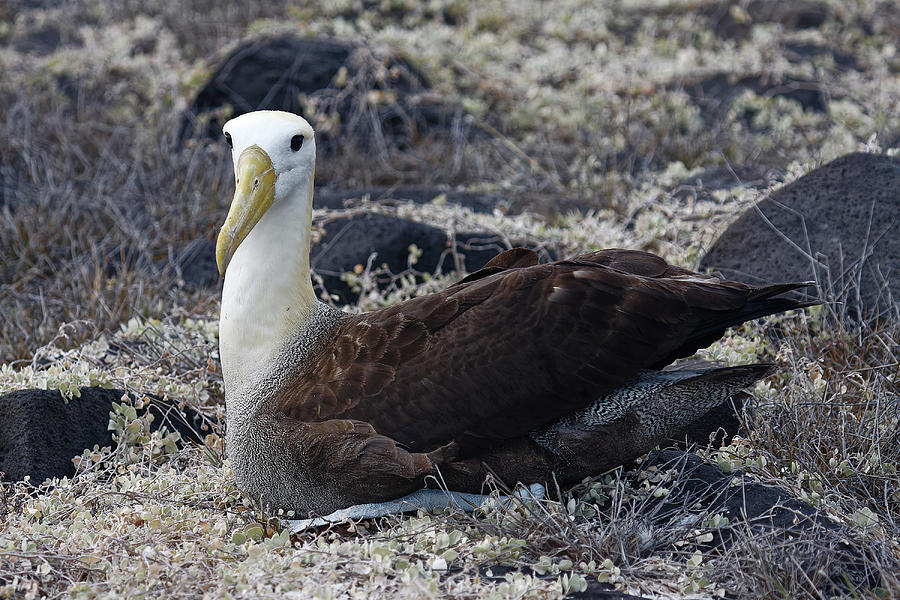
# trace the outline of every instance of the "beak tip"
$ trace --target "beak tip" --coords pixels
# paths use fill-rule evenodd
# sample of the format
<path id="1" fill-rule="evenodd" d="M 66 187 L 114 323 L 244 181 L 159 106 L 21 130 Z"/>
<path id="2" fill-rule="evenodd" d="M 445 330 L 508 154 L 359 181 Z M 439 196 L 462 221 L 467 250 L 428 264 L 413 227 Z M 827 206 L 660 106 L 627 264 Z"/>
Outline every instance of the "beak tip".
<path id="1" fill-rule="evenodd" d="M 227 267 L 228 266 L 229 258 L 226 254 L 226 250 L 221 243 L 217 243 L 216 260 L 217 269 L 220 276 L 220 278 L 224 278 Z"/>

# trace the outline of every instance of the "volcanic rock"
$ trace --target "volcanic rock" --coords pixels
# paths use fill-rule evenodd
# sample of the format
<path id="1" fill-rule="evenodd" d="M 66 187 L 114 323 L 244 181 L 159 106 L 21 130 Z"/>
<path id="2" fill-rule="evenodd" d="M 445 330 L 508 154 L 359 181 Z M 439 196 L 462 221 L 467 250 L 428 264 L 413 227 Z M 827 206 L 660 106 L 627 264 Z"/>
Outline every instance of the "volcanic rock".
<path id="1" fill-rule="evenodd" d="M 840 158 L 813 171 L 763 200 L 740 216 L 720 237 L 701 261 L 701 267 L 720 273 L 725 277 L 756 284 L 784 281 L 817 280 L 824 300 L 836 303 L 837 313 L 872 322 L 897 315 L 900 288 L 900 159 L 883 155 L 855 153 Z"/>

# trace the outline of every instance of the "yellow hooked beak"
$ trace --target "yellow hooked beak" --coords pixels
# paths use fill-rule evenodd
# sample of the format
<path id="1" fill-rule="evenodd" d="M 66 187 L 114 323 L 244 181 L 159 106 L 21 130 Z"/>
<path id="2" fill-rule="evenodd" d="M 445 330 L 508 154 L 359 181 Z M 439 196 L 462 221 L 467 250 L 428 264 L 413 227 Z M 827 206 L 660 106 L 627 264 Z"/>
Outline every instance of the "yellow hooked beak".
<path id="1" fill-rule="evenodd" d="M 220 275 L 224 276 L 227 267 L 237 248 L 273 203 L 276 177 L 271 160 L 267 153 L 256 144 L 245 149 L 240 155 L 236 168 L 236 190 L 229 212 L 217 238 L 216 255 L 217 264 Z"/>

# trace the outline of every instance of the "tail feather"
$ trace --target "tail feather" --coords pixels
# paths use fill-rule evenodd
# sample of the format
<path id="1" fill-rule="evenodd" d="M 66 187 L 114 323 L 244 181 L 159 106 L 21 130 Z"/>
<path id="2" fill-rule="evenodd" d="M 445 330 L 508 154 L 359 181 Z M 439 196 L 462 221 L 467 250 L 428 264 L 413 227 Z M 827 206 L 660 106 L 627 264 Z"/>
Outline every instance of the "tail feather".
<path id="1" fill-rule="evenodd" d="M 651 367 L 655 369 L 660 369 L 678 359 L 692 355 L 701 348 L 705 348 L 723 336 L 727 329 L 758 318 L 787 311 L 821 304 L 821 300 L 807 300 L 781 296 L 781 294 L 812 286 L 816 282 L 792 282 L 770 285 L 753 289 L 748 295 L 746 303 L 740 309 L 720 312 L 712 315 L 693 331 L 675 351 Z"/>
<path id="2" fill-rule="evenodd" d="M 807 281 L 803 282 L 795 282 L 772 284 L 756 288 L 749 294 L 748 301 L 766 300 L 785 293 L 814 286 L 816 285 L 816 281 Z M 815 301 L 804 305 L 807 306 L 817 304 L 818 302 Z"/>

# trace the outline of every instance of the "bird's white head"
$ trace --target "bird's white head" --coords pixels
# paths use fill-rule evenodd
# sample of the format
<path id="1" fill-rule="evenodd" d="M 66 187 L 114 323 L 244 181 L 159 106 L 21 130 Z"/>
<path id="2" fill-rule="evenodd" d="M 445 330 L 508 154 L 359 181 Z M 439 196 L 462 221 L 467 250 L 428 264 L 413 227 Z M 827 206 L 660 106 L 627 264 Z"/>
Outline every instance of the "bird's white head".
<path id="1" fill-rule="evenodd" d="M 291 113 L 279 111 L 258 111 L 245 114 L 228 121 L 224 127 L 224 135 L 232 150 L 236 187 L 234 199 L 217 241 L 216 256 L 220 274 L 224 276 L 227 267 L 238 247 L 269 209 L 277 202 L 296 201 L 298 191 L 304 192 L 298 196 L 311 203 L 316 153 L 314 131 L 305 119 Z"/>

